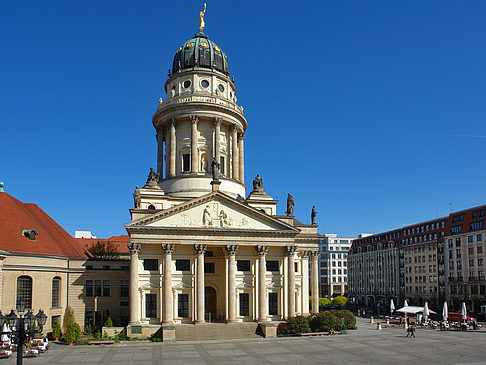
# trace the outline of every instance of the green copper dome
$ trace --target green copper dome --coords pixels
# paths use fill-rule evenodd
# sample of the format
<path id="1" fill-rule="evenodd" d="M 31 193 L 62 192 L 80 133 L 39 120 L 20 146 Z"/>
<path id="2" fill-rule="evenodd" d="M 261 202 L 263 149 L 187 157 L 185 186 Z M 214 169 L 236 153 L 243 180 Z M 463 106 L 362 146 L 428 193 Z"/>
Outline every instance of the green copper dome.
<path id="1" fill-rule="evenodd" d="M 195 67 L 199 67 L 211 69 L 215 69 L 229 76 L 229 68 L 226 56 L 222 50 L 203 33 L 197 33 L 193 38 L 184 43 L 178 50 L 174 57 L 172 69 L 172 74 L 187 69 L 191 69 Z"/>

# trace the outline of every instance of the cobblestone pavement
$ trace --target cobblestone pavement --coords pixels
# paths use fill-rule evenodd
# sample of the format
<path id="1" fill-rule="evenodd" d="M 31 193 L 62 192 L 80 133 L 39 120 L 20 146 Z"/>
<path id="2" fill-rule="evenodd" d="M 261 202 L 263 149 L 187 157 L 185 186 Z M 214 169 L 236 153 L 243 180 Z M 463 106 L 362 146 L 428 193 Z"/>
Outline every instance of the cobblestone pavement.
<path id="1" fill-rule="evenodd" d="M 25 365 L 49 365 L 64 364 L 75 365 L 114 364 L 118 365 L 131 364 L 143 365 L 148 364 L 186 364 L 190 365 L 209 364 L 368 364 L 486 364 L 485 348 L 486 340 L 486 332 L 444 332 L 428 329 L 417 329 L 415 338 L 405 338 L 405 330 L 397 328 L 385 328 L 381 331 L 376 331 L 376 325 L 359 318 L 357 331 L 351 331 L 346 335 L 298 338 L 214 340 L 171 343 L 167 344 L 155 343 L 134 343 L 99 346 L 64 346 L 54 344 L 47 353 L 41 354 L 38 358 L 24 359 Z M 15 358 L 0 360 L 0 365 L 15 364 Z"/>

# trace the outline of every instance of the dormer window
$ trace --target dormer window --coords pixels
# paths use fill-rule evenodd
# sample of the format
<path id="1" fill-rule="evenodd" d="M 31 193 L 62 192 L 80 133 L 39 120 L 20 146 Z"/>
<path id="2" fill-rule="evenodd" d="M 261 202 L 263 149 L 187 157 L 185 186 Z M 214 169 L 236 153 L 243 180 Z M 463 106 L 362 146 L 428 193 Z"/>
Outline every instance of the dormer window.
<path id="1" fill-rule="evenodd" d="M 29 240 L 34 241 L 36 240 L 36 235 L 37 237 L 38 233 L 35 229 L 32 229 L 28 230 L 24 230 L 22 233 L 22 235 L 29 239 Z"/>

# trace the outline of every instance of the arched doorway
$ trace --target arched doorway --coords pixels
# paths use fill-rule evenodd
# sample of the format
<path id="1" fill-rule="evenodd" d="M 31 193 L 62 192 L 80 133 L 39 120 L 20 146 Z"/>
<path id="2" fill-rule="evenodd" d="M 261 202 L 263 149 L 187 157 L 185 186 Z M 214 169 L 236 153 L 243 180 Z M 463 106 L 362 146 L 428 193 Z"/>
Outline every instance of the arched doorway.
<path id="1" fill-rule="evenodd" d="M 214 322 L 216 319 L 216 292 L 214 288 L 209 286 L 205 287 L 205 316 L 207 321 L 210 322 Z"/>

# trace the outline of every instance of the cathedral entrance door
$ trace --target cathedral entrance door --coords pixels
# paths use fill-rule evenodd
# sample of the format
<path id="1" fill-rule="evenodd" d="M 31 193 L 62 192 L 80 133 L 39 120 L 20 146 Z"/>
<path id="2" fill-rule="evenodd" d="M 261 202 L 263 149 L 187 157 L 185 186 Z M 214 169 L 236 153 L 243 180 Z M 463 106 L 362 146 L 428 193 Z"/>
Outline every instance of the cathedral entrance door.
<path id="1" fill-rule="evenodd" d="M 205 287 L 205 315 L 206 319 L 208 322 L 212 322 L 216 321 L 216 293 L 215 288 L 207 286 L 209 287 Z"/>

